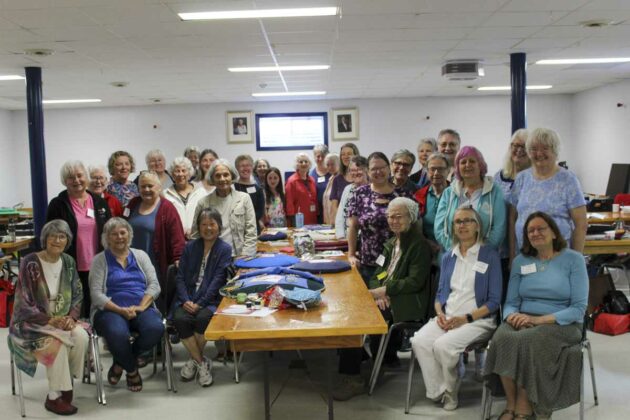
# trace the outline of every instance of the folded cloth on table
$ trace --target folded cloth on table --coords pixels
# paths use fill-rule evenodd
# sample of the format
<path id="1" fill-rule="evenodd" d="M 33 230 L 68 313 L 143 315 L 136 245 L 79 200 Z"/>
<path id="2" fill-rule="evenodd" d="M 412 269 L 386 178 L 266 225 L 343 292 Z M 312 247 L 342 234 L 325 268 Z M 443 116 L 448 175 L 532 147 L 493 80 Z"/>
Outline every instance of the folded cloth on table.
<path id="1" fill-rule="evenodd" d="M 300 261 L 300 259 L 296 257 L 279 253 L 264 253 L 255 255 L 257 256 L 238 259 L 234 262 L 235 267 L 240 268 L 256 268 L 279 267 L 288 267 Z"/>
<path id="2" fill-rule="evenodd" d="M 292 266 L 292 269 L 314 273 L 335 273 L 347 271 L 351 269 L 351 266 L 348 262 L 340 260 L 324 259 L 314 259 L 312 260 L 302 261 Z"/>
<path id="3" fill-rule="evenodd" d="M 234 297 L 239 293 L 260 293 L 274 286 L 279 286 L 287 290 L 298 288 L 313 290 L 324 290 L 324 286 L 323 279 L 307 272 L 281 267 L 271 267 L 240 274 L 220 289 L 220 294 L 224 296 Z"/>
<path id="4" fill-rule="evenodd" d="M 315 251 L 333 250 L 337 250 L 348 251 L 348 244 L 347 240 L 342 239 L 340 240 L 315 240 Z"/>
<path id="5" fill-rule="evenodd" d="M 261 234 L 258 238 L 259 240 L 264 242 L 267 241 L 274 241 L 287 239 L 287 234 L 283 232 L 274 232 L 276 233 L 271 233 Z"/>

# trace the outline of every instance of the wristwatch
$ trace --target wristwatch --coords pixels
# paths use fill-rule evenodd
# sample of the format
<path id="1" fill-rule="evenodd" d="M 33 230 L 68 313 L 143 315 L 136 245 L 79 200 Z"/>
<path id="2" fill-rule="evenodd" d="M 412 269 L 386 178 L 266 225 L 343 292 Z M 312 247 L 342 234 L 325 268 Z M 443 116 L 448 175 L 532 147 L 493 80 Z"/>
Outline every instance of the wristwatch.
<path id="1" fill-rule="evenodd" d="M 467 315 L 466 313 L 466 318 L 468 323 L 470 323 L 474 322 L 474 318 L 473 318 L 472 314 L 468 313 Z"/>

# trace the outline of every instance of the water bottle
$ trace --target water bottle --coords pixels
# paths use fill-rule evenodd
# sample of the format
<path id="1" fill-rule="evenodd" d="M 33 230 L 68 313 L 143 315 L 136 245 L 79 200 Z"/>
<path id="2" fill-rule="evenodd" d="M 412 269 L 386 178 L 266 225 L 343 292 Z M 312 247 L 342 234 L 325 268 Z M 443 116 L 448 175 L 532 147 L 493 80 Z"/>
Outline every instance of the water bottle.
<path id="1" fill-rule="evenodd" d="M 299 229 L 299 228 L 303 228 L 304 224 L 304 214 L 302 213 L 301 212 L 299 208 L 298 207 L 298 211 L 295 216 L 295 227 Z"/>
<path id="2" fill-rule="evenodd" d="M 16 225 L 15 220 L 14 218 L 10 218 L 8 224 L 7 231 L 9 242 L 16 242 Z"/>

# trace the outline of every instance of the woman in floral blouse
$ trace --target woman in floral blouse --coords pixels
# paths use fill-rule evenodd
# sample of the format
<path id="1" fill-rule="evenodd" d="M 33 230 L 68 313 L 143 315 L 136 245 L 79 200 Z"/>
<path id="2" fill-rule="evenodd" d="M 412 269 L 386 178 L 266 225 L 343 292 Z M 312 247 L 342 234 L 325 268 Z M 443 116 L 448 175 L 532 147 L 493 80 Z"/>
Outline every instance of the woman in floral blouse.
<path id="1" fill-rule="evenodd" d="M 265 223 L 267 227 L 287 227 L 285 208 L 285 196 L 282 183 L 282 179 L 280 171 L 278 168 L 273 167 L 269 168 L 265 176 L 264 184 L 266 208 L 265 217 Z"/>

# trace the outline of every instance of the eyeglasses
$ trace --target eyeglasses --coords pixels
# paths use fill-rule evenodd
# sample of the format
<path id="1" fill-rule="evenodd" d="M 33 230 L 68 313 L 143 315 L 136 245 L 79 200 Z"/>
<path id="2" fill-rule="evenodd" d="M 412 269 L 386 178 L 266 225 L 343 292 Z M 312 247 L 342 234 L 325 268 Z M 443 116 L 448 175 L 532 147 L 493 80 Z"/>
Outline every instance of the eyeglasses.
<path id="1" fill-rule="evenodd" d="M 406 217 L 403 215 L 387 215 L 387 219 L 389 220 L 396 221 L 400 221 L 404 219 Z"/>
<path id="2" fill-rule="evenodd" d="M 398 161 L 394 161 L 393 164 L 395 166 L 397 166 L 405 168 L 410 168 L 412 165 L 410 163 Z"/>
<path id="3" fill-rule="evenodd" d="M 458 143 L 454 142 L 446 142 L 442 143 L 439 143 L 439 147 L 441 148 L 445 148 L 449 147 L 449 148 L 453 149 L 457 147 L 458 147 Z"/>
<path id="4" fill-rule="evenodd" d="M 382 166 L 378 167 L 373 167 L 369 169 L 369 171 L 370 173 L 383 172 L 387 170 L 387 166 Z"/>
<path id="5" fill-rule="evenodd" d="M 428 173 L 443 172 L 447 170 L 447 167 L 428 167 L 427 170 Z"/>
<path id="6" fill-rule="evenodd" d="M 510 146 L 512 150 L 516 151 L 519 150 L 525 150 L 525 145 L 516 143 L 512 143 Z"/>
<path id="7" fill-rule="evenodd" d="M 528 228 L 527 230 L 527 234 L 530 235 L 538 233 L 541 234 L 547 232 L 549 229 L 549 227 L 545 227 L 544 226 L 540 227 L 536 227 Z"/>
<path id="8" fill-rule="evenodd" d="M 48 235 L 48 239 L 55 240 L 62 242 L 67 240 L 68 238 L 66 234 L 61 233 L 59 234 L 52 234 Z"/>
<path id="9" fill-rule="evenodd" d="M 546 146 L 536 146 L 528 149 L 529 153 L 536 153 L 540 152 L 545 153 L 549 152 L 551 150 L 550 147 Z"/>
<path id="10" fill-rule="evenodd" d="M 469 225 L 473 223 L 476 223 L 476 220 L 472 218 L 465 218 L 463 219 L 455 219 L 454 221 L 454 225 L 458 226 L 461 225 Z"/>

